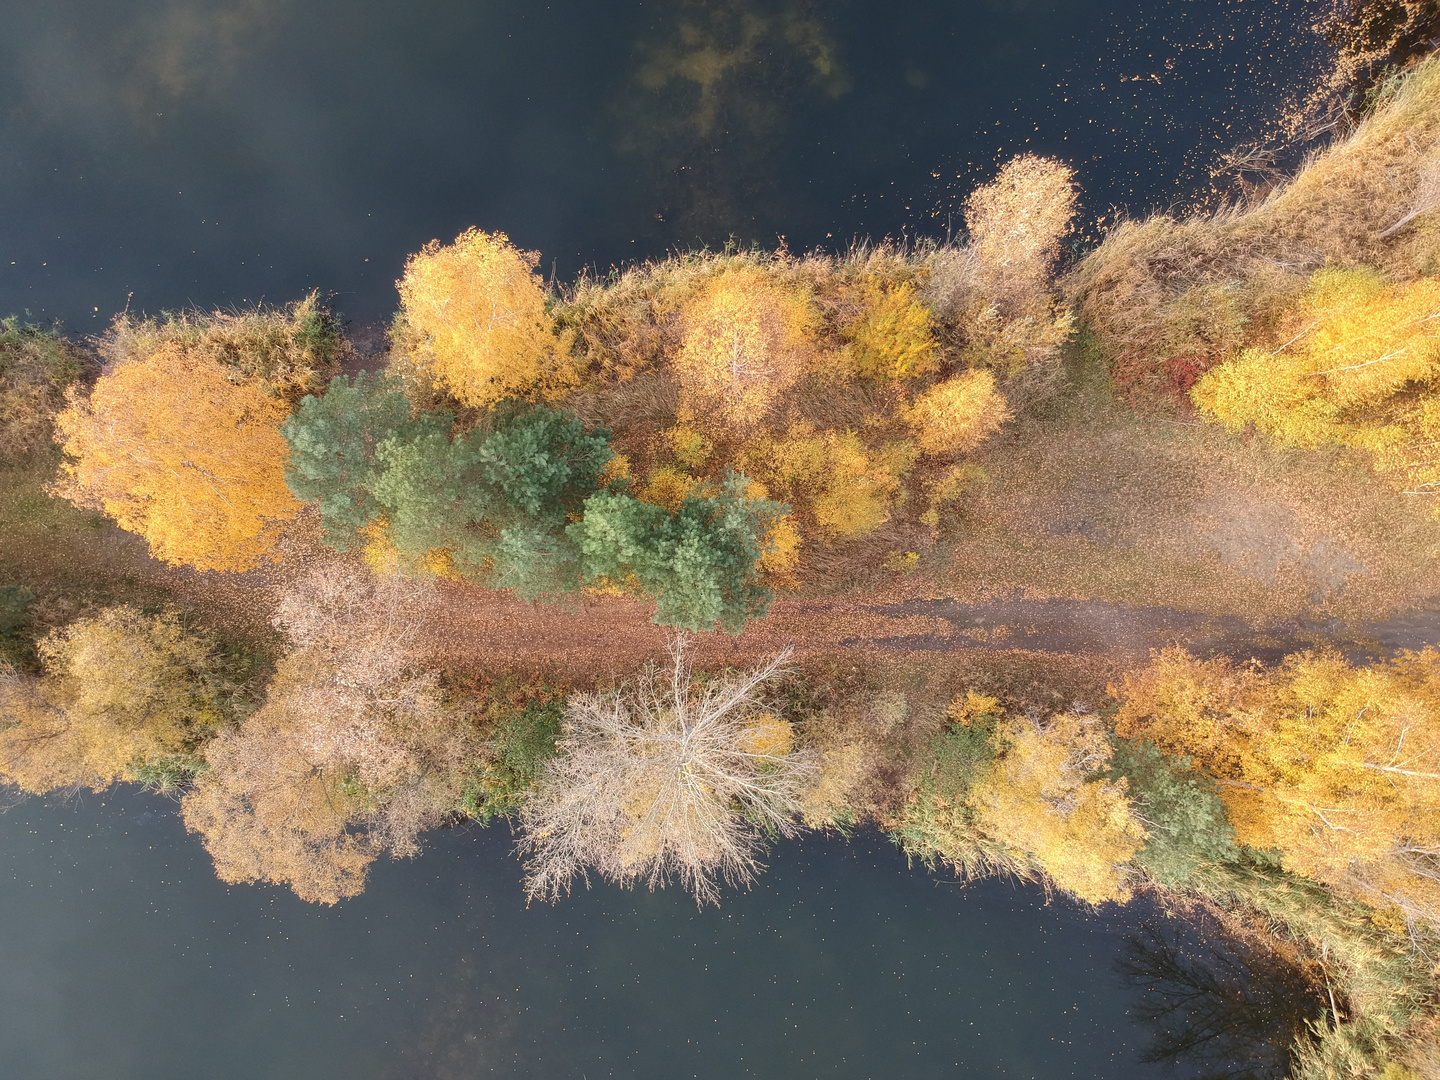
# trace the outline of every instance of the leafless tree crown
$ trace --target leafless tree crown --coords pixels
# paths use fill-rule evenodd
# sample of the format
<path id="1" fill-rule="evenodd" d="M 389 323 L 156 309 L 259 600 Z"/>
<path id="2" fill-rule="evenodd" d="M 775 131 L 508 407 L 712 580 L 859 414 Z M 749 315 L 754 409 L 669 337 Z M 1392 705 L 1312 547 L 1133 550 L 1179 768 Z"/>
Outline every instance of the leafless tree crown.
<path id="1" fill-rule="evenodd" d="M 765 684 L 785 668 L 790 650 L 753 669 L 700 681 L 693 677 L 683 636 L 672 644 L 670 665 L 648 668 L 633 687 L 571 698 L 559 753 L 542 774 L 536 791 L 523 812 L 521 850 L 528 855 L 526 890 L 531 899 L 555 900 L 592 869 L 609 880 L 630 886 L 643 879 L 652 890 L 675 878 L 702 903 L 718 901 L 720 885 L 749 885 L 762 865 L 758 860 L 766 835 L 794 836 L 802 797 L 813 778 L 815 763 L 810 749 L 795 747 L 790 725 L 766 709 L 762 695 Z"/>

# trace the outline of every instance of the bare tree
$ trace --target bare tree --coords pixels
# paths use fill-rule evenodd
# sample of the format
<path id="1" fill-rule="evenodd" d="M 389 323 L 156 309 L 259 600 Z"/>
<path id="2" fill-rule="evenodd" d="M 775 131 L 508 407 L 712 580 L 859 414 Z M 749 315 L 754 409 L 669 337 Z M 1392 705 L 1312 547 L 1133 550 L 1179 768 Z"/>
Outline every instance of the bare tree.
<path id="1" fill-rule="evenodd" d="M 648 667 L 633 687 L 573 697 L 569 704 L 558 756 L 547 766 L 523 812 L 521 851 L 528 854 L 526 889 L 528 898 L 552 900 L 567 892 L 577 874 L 588 882 L 589 870 L 628 887 L 643 879 L 652 890 L 676 879 L 702 903 L 718 901 L 720 883 L 749 886 L 762 865 L 758 860 L 766 835 L 794 836 L 802 797 L 816 773 L 812 751 L 796 747 L 790 725 L 765 708 L 761 690 L 787 666 L 789 649 L 758 667 L 701 681 L 693 677 L 684 636 L 674 639 L 668 668 Z"/>
<path id="2" fill-rule="evenodd" d="M 236 730 L 221 735 L 206 748 L 208 767 L 182 802 L 186 827 L 202 834 L 220 877 L 229 882 L 264 880 L 289 884 L 303 900 L 333 903 L 362 891 L 369 866 L 381 852 L 405 858 L 418 853 L 420 832 L 439 823 L 457 801 L 465 775 L 481 748 L 474 726 L 442 700 L 436 673 L 423 670 L 412 644 L 429 596 L 425 587 L 399 578 L 376 578 L 355 567 L 334 563 L 317 567 L 288 588 L 274 619 L 295 647 L 278 665 L 263 705 Z"/>

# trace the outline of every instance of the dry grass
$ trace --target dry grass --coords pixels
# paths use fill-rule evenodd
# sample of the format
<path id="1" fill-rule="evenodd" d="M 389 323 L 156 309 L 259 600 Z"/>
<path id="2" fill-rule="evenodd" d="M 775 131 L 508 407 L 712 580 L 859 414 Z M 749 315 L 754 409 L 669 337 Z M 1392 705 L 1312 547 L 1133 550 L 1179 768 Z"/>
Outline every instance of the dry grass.
<path id="1" fill-rule="evenodd" d="M 1440 592 L 1440 546 L 1421 500 L 1404 500 L 1377 478 L 1362 455 L 1345 451 L 1289 451 L 1192 421 L 1160 422 L 1111 401 L 1102 384 L 1085 387 L 1084 361 L 1076 360 L 1062 408 L 1021 417 L 977 455 L 991 479 L 942 517 L 942 540 L 928 560 L 937 594 L 976 599 L 1021 588 L 1040 596 L 1091 598 L 1251 618 L 1333 614 L 1352 621 L 1378 619 Z"/>
<path id="2" fill-rule="evenodd" d="M 1440 156 L 1440 58 L 1431 58 L 1382 89 L 1369 116 L 1350 134 L 1310 159 L 1290 182 L 1277 188 L 1257 204 L 1181 220 L 1165 216 L 1121 223 L 1071 274 L 1065 286 L 1082 319 L 1096 331 L 1124 389 L 1152 393 L 1183 392 L 1202 373 L 1243 344 L 1266 343 L 1276 332 L 1280 315 L 1320 265 L 1376 266 L 1398 281 L 1436 272 L 1440 250 L 1440 225 L 1421 208 L 1433 196 L 1429 179 Z"/>
<path id="3" fill-rule="evenodd" d="M 168 345 L 215 362 L 236 372 L 241 379 L 257 378 L 292 404 L 308 393 L 320 393 L 355 353 L 343 336 L 337 320 L 314 292 L 283 308 L 257 308 L 235 311 L 181 311 L 152 317 L 118 314 L 99 343 L 101 357 L 111 366 L 150 356 Z"/>
<path id="4" fill-rule="evenodd" d="M 93 375 L 99 366 L 93 354 L 54 331 L 20 323 L 15 317 L 0 319 L 0 463 L 19 461 L 29 454 L 42 450 L 50 441 L 56 415 L 63 408 L 66 388 Z"/>

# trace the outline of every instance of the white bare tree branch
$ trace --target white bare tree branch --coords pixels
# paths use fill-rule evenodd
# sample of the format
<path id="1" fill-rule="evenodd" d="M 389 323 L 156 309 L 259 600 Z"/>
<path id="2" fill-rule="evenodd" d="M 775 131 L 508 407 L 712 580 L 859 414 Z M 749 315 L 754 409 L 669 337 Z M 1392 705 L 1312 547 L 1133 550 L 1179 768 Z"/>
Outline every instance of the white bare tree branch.
<path id="1" fill-rule="evenodd" d="M 559 754 L 546 768 L 523 812 L 521 851 L 527 855 L 527 897 L 552 901 L 568 891 L 577 875 L 588 883 L 589 871 L 628 886 L 643 879 L 652 890 L 675 878 L 702 903 L 718 901 L 720 884 L 749 885 L 762 865 L 758 860 L 766 835 L 795 835 L 801 796 L 812 781 L 816 767 L 812 751 L 793 747 L 787 726 L 765 711 L 762 694 L 765 684 L 785 668 L 790 650 L 753 669 L 696 683 L 686 657 L 687 641 L 682 635 L 673 641 L 669 669 L 647 668 L 636 686 L 606 693 L 576 695 L 569 703 Z"/>

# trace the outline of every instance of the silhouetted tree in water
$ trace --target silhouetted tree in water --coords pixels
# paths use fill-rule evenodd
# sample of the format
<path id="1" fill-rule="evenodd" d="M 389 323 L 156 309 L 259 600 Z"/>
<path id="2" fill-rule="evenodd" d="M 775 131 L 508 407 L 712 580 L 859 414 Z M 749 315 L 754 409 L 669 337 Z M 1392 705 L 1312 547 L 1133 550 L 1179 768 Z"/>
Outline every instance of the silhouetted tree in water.
<path id="1" fill-rule="evenodd" d="M 1171 1063 L 1186 1080 L 1281 1080 L 1290 1073 L 1292 1043 L 1305 1024 L 1324 1012 L 1323 989 L 1302 969 L 1260 945 L 1229 933 L 1212 917 L 1189 929 L 1171 921 L 1149 920 L 1127 938 L 1127 954 L 1115 966 L 1129 984 L 1145 991 L 1132 1015 L 1154 1030 L 1154 1038 L 1141 1059 L 1151 1064 Z"/>

